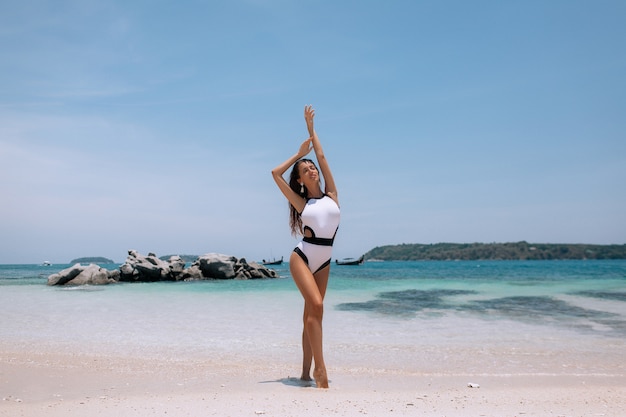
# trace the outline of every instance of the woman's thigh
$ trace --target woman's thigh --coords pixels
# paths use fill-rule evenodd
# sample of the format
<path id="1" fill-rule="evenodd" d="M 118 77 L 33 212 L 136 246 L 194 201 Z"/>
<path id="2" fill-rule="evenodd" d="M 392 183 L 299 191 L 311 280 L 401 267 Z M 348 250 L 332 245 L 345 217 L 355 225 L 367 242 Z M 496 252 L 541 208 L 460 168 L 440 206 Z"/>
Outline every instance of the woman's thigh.
<path id="1" fill-rule="evenodd" d="M 307 264 L 297 253 L 293 252 L 290 258 L 290 269 L 292 277 L 294 281 L 304 298 L 305 302 L 313 305 L 322 303 L 326 289 L 327 275 L 325 280 L 323 277 L 318 278 L 312 274 Z M 320 275 L 323 271 L 318 272 Z"/>
<path id="2" fill-rule="evenodd" d="M 326 292 L 329 278 L 330 268 L 330 264 L 328 266 L 314 274 L 315 281 L 316 283 L 322 299 L 324 299 Z"/>

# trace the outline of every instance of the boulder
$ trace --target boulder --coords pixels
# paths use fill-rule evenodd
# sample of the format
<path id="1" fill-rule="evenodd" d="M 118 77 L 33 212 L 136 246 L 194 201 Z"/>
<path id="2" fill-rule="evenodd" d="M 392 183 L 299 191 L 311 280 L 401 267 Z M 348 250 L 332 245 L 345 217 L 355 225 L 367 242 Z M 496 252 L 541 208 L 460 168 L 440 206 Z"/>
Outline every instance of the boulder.
<path id="1" fill-rule="evenodd" d="M 181 279 L 185 281 L 191 281 L 200 280 L 204 279 L 202 272 L 199 267 L 198 265 L 194 264 L 188 268 L 184 270 Z"/>
<path id="2" fill-rule="evenodd" d="M 49 276 L 47 284 L 51 286 L 58 285 L 104 285 L 118 282 L 119 272 L 115 271 L 110 271 L 100 267 L 95 264 L 90 264 L 86 267 L 78 263 L 57 273 Z"/>
<path id="3" fill-rule="evenodd" d="M 171 274 L 176 277 L 178 277 L 182 275 L 184 271 L 186 262 L 179 256 L 171 256 L 168 261 L 170 270 L 170 274 Z"/>
<path id="4" fill-rule="evenodd" d="M 77 263 L 72 266 L 49 276 L 48 278 L 47 285 L 53 286 L 56 285 L 64 285 L 68 282 L 73 279 L 82 272 L 83 268 L 80 264 L 81 263 Z"/>
<path id="5" fill-rule="evenodd" d="M 274 278 L 278 276 L 274 270 L 269 269 L 262 265 L 255 262 L 249 263 L 243 258 L 239 259 L 233 256 L 214 253 L 209 253 L 198 258 L 189 269 L 196 269 L 200 271 L 204 279 L 244 279 L 267 278 Z"/>
<path id="6" fill-rule="evenodd" d="M 213 279 L 233 279 L 236 277 L 235 270 L 235 265 L 237 262 L 237 257 L 214 253 L 210 253 L 199 257 L 192 265 L 198 267 L 202 273 L 202 277 Z"/>
<path id="7" fill-rule="evenodd" d="M 268 268 L 263 265 L 256 262 L 251 262 L 246 264 L 246 271 L 250 274 L 250 278 L 254 279 L 263 278 L 275 278 L 279 275 L 273 270 Z"/>
<path id="8" fill-rule="evenodd" d="M 173 281 L 177 279 L 177 275 L 173 273 L 170 263 L 159 259 L 154 253 L 150 253 L 146 256 L 141 255 L 135 250 L 129 250 L 127 258 L 125 262 L 120 268 L 120 281 L 129 282 L 146 282 Z"/>

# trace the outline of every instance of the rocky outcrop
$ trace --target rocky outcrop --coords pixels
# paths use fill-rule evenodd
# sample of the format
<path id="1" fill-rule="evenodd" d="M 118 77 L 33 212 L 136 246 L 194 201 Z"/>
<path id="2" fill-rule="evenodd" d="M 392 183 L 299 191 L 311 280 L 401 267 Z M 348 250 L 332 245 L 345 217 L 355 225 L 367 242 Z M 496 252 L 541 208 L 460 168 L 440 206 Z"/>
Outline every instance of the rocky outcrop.
<path id="1" fill-rule="evenodd" d="M 119 270 L 110 271 L 100 267 L 95 264 L 89 264 L 87 267 L 77 263 L 74 265 L 48 277 L 47 285 L 65 285 L 69 286 L 76 285 L 103 285 L 118 282 L 120 274 Z"/>
<path id="2" fill-rule="evenodd" d="M 139 282 L 182 281 L 217 279 L 248 279 L 275 278 L 279 276 L 275 271 L 255 262 L 248 263 L 245 259 L 227 255 L 211 253 L 199 257 L 189 268 L 185 268 L 185 261 L 178 256 L 172 256 L 166 261 L 160 259 L 153 253 L 144 256 L 131 249 L 124 264 L 117 270 L 111 271 L 101 268 L 96 265 L 83 266 L 76 264 L 56 274 L 49 275 L 48 285 L 99 285 L 120 282 Z"/>
<path id="3" fill-rule="evenodd" d="M 133 250 L 129 250 L 127 258 L 125 262 L 120 268 L 120 281 L 127 282 L 146 282 L 173 281 L 177 280 L 177 275 L 172 271 L 179 268 L 178 262 L 174 269 L 170 262 L 160 260 L 155 254 L 149 253 L 146 257 Z M 184 261 L 181 267 L 184 268 Z"/>
<path id="4" fill-rule="evenodd" d="M 197 268 L 200 272 L 202 277 L 212 279 L 243 279 L 272 278 L 277 277 L 276 272 L 262 265 L 255 262 L 248 263 L 245 258 L 237 259 L 236 257 L 221 254 L 211 253 L 200 257 L 192 264 L 191 268 Z"/>

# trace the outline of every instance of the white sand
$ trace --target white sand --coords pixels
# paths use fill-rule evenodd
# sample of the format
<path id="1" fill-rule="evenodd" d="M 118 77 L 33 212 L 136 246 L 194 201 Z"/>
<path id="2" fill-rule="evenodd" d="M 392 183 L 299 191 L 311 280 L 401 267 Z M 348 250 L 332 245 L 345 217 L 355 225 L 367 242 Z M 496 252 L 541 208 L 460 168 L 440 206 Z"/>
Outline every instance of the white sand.
<path id="1" fill-rule="evenodd" d="M 586 330 L 574 319 L 569 327 L 563 323 L 524 322 L 459 313 L 433 314 L 425 312 L 418 317 L 392 317 L 333 309 L 339 302 L 352 301 L 353 293 L 330 292 L 325 316 L 324 343 L 331 389 L 321 390 L 298 383 L 300 359 L 301 299 L 296 290 L 236 293 L 198 292 L 139 286 L 115 287 L 102 291 L 61 291 L 45 288 L 41 291 L 16 286 L 4 288 L 0 295 L 0 416 L 14 417 L 129 416 L 418 416 L 571 417 L 626 417 L 626 339 L 602 334 L 604 329 Z M 468 388 L 469 382 L 479 384 L 480 388 Z"/>
<path id="2" fill-rule="evenodd" d="M 298 368 L 259 362 L 257 358 L 205 361 L 181 358 L 177 361 L 123 357 L 79 355 L 52 355 L 32 350 L 28 353 L 13 352 L 5 346 L 0 353 L 0 416 L 267 416 L 404 416 L 598 416 L 621 417 L 626 415 L 626 377 L 620 367 L 615 374 L 588 374 L 562 369 L 561 360 L 546 364 L 544 373 L 522 374 L 504 374 L 497 371 L 497 362 L 505 358 L 492 357 L 494 367 L 482 373 L 468 372 L 464 369 L 442 374 L 379 370 L 373 363 L 371 368 L 329 368 L 331 388 L 323 391 L 303 383 L 291 376 L 298 374 Z M 468 388 L 468 382 L 479 384 L 480 388 Z"/>

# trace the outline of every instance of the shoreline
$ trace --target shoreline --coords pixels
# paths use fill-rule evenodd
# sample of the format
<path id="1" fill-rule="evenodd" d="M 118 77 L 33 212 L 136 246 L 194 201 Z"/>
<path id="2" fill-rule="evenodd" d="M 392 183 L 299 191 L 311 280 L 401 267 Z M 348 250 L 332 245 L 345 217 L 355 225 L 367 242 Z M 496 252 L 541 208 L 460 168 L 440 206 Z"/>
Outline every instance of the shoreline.
<path id="1" fill-rule="evenodd" d="M 161 359 L 87 354 L 50 354 L 38 351 L 16 352 L 5 346 L 0 351 L 0 389 L 2 393 L 0 416 L 107 416 L 130 415 L 137 416 L 170 415 L 180 416 L 217 415 L 221 416 L 290 415 L 311 416 L 330 415 L 348 416 L 377 415 L 461 416 L 621 416 L 626 406 L 626 376 L 619 367 L 614 374 L 588 373 L 582 370 L 566 373 L 557 362 L 553 362 L 540 373 L 519 374 L 498 372 L 498 366 L 479 374 L 460 369 L 456 372 L 445 374 L 393 371 L 371 367 L 346 368 L 334 367 L 329 368 L 331 388 L 322 391 L 291 376 L 299 374 L 297 364 L 263 362 L 261 357 L 254 361 L 234 356 L 217 360 L 202 358 Z M 468 383 L 480 384 L 479 388 L 468 388 Z M 504 358 L 493 357 L 495 363 Z"/>
<path id="2" fill-rule="evenodd" d="M 321 390 L 299 380 L 301 361 L 302 300 L 291 280 L 273 280 L 265 283 L 219 282 L 182 285 L 158 284 L 61 289 L 34 285 L 6 285 L 0 293 L 0 317 L 0 417 L 135 416 L 340 416 L 527 417 L 622 416 L 626 405 L 626 322 L 624 314 L 623 265 L 566 263 L 538 267 L 534 264 L 490 264 L 490 268 L 459 264 L 435 265 L 424 263 L 417 268 L 404 264 L 364 266 L 358 269 L 339 269 L 325 300 L 324 348 L 331 389 Z"/>

